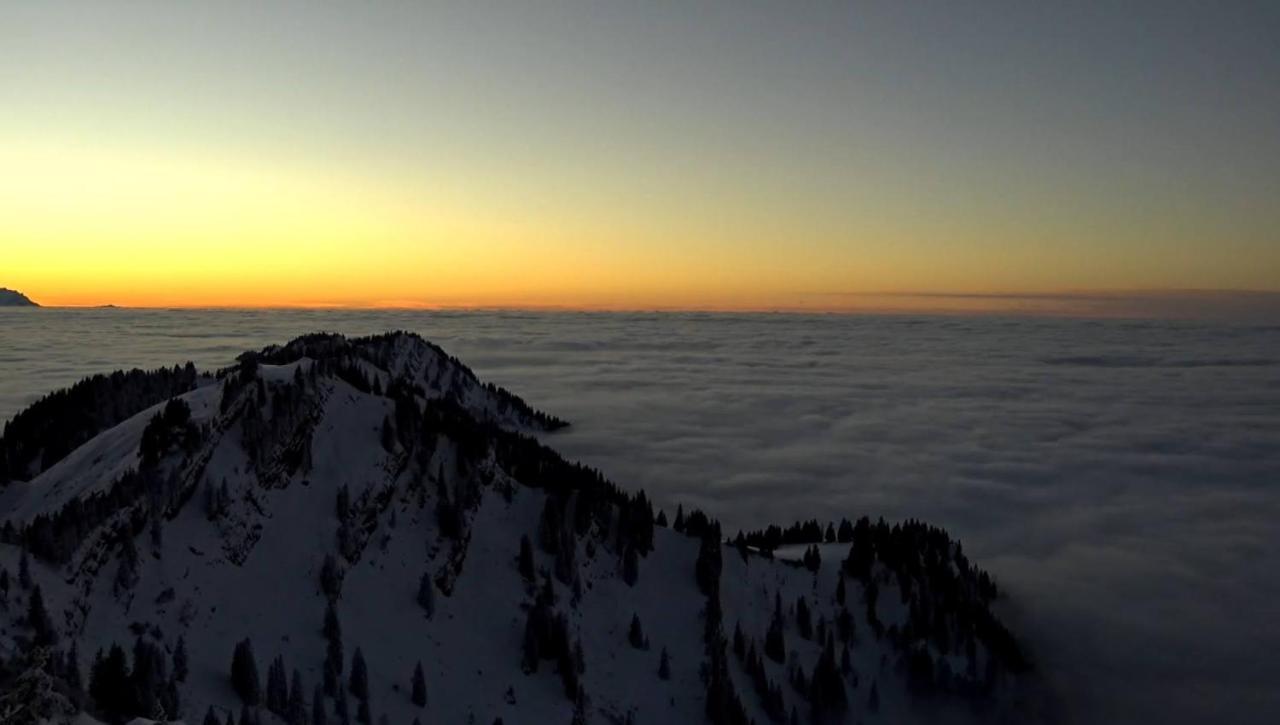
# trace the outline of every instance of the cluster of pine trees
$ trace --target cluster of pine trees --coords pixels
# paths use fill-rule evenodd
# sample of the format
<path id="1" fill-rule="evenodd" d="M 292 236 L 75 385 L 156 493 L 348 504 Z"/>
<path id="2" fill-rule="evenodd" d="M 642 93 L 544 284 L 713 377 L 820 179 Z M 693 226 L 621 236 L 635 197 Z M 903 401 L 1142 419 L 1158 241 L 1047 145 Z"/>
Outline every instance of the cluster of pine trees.
<path id="1" fill-rule="evenodd" d="M 241 444 L 254 468 L 260 483 L 267 487 L 282 485 L 285 480 L 301 471 L 310 470 L 312 434 L 316 421 L 316 408 L 308 402 L 314 400 L 306 393 L 314 388 L 319 374 L 319 364 L 296 366 L 292 381 L 274 381 L 268 384 L 259 373 L 256 364 L 245 362 L 238 374 L 225 376 L 222 407 L 225 414 L 240 396 L 252 395 L 252 401 L 240 409 Z"/>
<path id="2" fill-rule="evenodd" d="M 763 552 L 772 551 L 782 546 L 834 543 L 846 544 L 853 540 L 853 525 L 847 518 L 841 520 L 838 527 L 833 523 L 828 523 L 825 528 L 815 519 L 795 523 L 785 528 L 775 525 L 770 525 L 764 529 L 745 533 L 739 532 L 734 541 L 735 545 L 745 545 L 753 547 Z"/>
<path id="3" fill-rule="evenodd" d="M 177 489 L 177 480 L 156 470 L 156 464 L 175 447 L 189 453 L 199 442 L 204 432 L 191 421 L 191 408 L 182 400 L 174 397 L 148 423 L 142 434 L 139 449 L 142 466 L 140 470 L 128 469 L 104 490 L 73 498 L 55 512 L 37 515 L 19 530 L 8 520 L 0 530 L 0 542 L 23 545 L 40 559 L 53 563 L 65 563 L 100 525 L 141 501 L 145 506 L 135 508 L 114 537 L 132 547 L 131 538 L 151 523 L 154 537 L 160 536 L 160 521 L 184 494 Z"/>
<path id="4" fill-rule="evenodd" d="M 187 656 L 184 642 L 180 637 L 171 656 L 160 643 L 139 636 L 135 641 L 131 661 L 121 646 L 114 644 L 105 653 L 99 649 L 92 664 L 88 693 L 92 700 L 94 712 L 107 723 L 122 723 L 137 717 L 160 720 L 175 719 L 182 715 L 178 686 L 187 676 Z M 75 655 L 73 648 L 68 656 L 71 662 L 64 666 L 69 680 L 78 681 L 79 675 L 73 673 Z"/>
<path id="5" fill-rule="evenodd" d="M 882 520 L 873 525 L 865 516 L 856 523 L 848 557 L 843 561 L 843 571 L 863 582 L 869 620 L 878 637 L 883 632 L 906 657 L 909 684 L 914 692 L 926 694 L 942 691 L 978 696 L 990 693 L 1000 672 L 1022 673 L 1031 665 L 1016 640 L 991 611 L 991 605 L 998 595 L 998 588 L 989 575 L 969 562 L 960 544 L 952 540 L 943 529 L 912 520 L 890 526 Z M 899 599 L 907 608 L 907 622 L 884 629 L 874 613 L 882 582 L 897 585 Z M 962 653 L 968 663 L 964 673 L 952 672 L 947 656 Z M 979 673 L 978 644 L 986 650 L 985 664 Z"/>
<path id="6" fill-rule="evenodd" d="M 522 648 L 522 668 L 527 675 L 538 671 L 541 662 L 549 660 L 553 663 L 561 679 L 566 697 L 573 703 L 583 697 L 581 677 L 585 670 L 585 661 L 581 643 L 573 634 L 565 614 L 555 610 L 556 598 L 553 584 L 550 577 L 544 576 L 543 584 L 527 616 Z"/>
<path id="7" fill-rule="evenodd" d="M 142 434 L 139 447 L 140 458 L 144 467 L 154 465 L 174 448 L 178 447 L 189 453 L 200 440 L 199 428 L 191 421 L 191 411 L 189 405 L 181 398 L 172 398 L 166 404 L 162 411 L 154 415 L 149 421 Z"/>
<path id="8" fill-rule="evenodd" d="M 72 386 L 46 395 L 7 422 L 0 440 L 0 487 L 12 480 L 28 480 L 47 469 L 99 433 L 154 405 L 194 389 L 199 377 L 192 362 L 184 366 L 144 371 L 138 369 L 88 377 Z"/>
<path id="9" fill-rule="evenodd" d="M 328 725 L 331 711 L 336 725 L 350 725 L 352 718 L 361 725 L 373 725 L 373 718 L 368 666 L 359 646 L 353 653 L 345 684 L 343 680 L 340 627 L 331 606 L 326 613 L 325 633 L 330 645 L 324 668 L 323 681 L 308 692 L 300 672 L 295 668 L 290 675 L 283 658 L 278 655 L 268 667 L 265 689 L 261 681 L 252 643 L 249 639 L 241 640 L 234 648 L 230 671 L 231 684 L 242 703 L 240 719 L 235 725 L 258 725 L 263 721 L 257 709 L 263 708 L 288 725 Z M 411 679 L 411 701 L 420 707 L 425 706 L 427 700 L 425 675 L 419 662 Z M 213 725 L 218 722 L 212 708 L 206 716 L 206 724 Z M 347 693 L 355 699 L 354 713 Z"/>
<path id="10" fill-rule="evenodd" d="M 38 558 L 54 563 L 65 563 L 90 532 L 123 509 L 135 503 L 159 482 L 149 475 L 130 469 L 125 472 L 105 490 L 83 497 L 75 497 L 55 513 L 38 515 L 20 530 L 7 520 L 0 530 L 0 541 L 10 544 L 22 545 Z"/>
<path id="11" fill-rule="evenodd" d="M 445 394 L 460 392 L 464 383 L 480 384 L 473 372 L 459 360 L 415 333 L 406 331 L 394 331 L 365 337 L 347 338 L 337 334 L 319 333 L 298 337 L 284 346 L 274 346 L 255 353 L 245 353 L 240 357 L 241 363 L 250 362 L 275 365 L 287 364 L 304 357 L 324 363 L 338 361 L 332 372 L 363 392 L 382 395 L 381 384 L 365 375 L 358 361 L 365 360 L 378 367 L 391 370 L 402 348 L 408 345 L 425 346 L 455 370 L 455 379 L 445 382 Z M 498 413 L 513 413 L 539 429 L 549 431 L 568 426 L 568 422 L 534 409 L 518 396 L 494 384 L 484 384 L 485 389 L 497 398 Z M 419 391 L 420 396 L 425 397 L 425 391 Z"/>

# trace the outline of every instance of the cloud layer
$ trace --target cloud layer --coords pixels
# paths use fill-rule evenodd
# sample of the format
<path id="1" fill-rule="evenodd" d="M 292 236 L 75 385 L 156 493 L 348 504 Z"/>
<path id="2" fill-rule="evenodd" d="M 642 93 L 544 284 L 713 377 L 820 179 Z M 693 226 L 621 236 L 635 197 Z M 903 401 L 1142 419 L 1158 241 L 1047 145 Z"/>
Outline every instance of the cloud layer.
<path id="1" fill-rule="evenodd" d="M 1280 327 L 1044 319 L 662 315 L 51 311 L 38 328 L 0 327 L 0 419 L 33 394 L 101 369 L 193 359 L 202 366 L 224 365 L 234 353 L 317 328 L 360 334 L 397 327 L 420 331 L 460 357 L 484 377 L 575 423 L 548 441 L 564 453 L 599 467 L 621 485 L 646 488 L 662 506 L 704 506 L 733 529 L 804 517 L 918 517 L 948 528 L 1013 594 L 1006 614 L 1031 637 L 1034 653 L 1058 693 L 1068 722 L 1271 722 L 1280 712 L 1280 553 Z"/>

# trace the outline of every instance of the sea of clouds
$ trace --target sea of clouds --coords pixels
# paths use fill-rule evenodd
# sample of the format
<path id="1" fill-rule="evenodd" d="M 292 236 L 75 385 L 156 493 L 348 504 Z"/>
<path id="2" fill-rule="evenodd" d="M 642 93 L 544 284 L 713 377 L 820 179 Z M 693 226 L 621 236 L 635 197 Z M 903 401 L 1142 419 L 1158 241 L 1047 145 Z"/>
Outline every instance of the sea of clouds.
<path id="1" fill-rule="evenodd" d="M 0 314 L 0 420 L 42 392 L 92 373 L 132 365 L 153 366 L 192 359 L 205 368 L 227 364 L 236 353 L 318 329 L 360 334 L 401 327 L 425 334 L 491 380 L 575 424 L 547 441 L 566 455 L 595 466 L 623 486 L 645 488 L 661 506 L 705 507 L 732 530 L 801 518 L 916 517 L 946 528 L 1012 594 L 1002 613 L 1029 644 L 1065 722 L 1275 722 L 1280 715 L 1280 346 L 1280 327 L 1252 324 L 979 317 L 365 312 L 42 310 Z"/>

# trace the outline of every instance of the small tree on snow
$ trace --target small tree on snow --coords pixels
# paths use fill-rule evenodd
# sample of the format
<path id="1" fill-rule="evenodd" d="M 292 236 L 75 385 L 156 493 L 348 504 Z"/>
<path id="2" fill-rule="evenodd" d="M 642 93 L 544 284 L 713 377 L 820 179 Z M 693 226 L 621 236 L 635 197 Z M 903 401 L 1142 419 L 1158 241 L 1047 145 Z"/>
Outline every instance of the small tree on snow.
<path id="1" fill-rule="evenodd" d="M 257 705 L 261 695 L 259 676 L 250 640 L 246 638 L 237 644 L 234 651 L 231 672 L 232 683 L 235 690 L 245 705 Z"/>
<path id="2" fill-rule="evenodd" d="M 27 620 L 29 627 L 34 631 L 36 645 L 50 645 L 55 641 L 56 637 L 54 626 L 45 606 L 40 586 L 36 585 L 32 590 L 28 607 Z"/>
<path id="3" fill-rule="evenodd" d="M 367 667 L 361 650 L 358 646 L 353 654 L 350 674 L 349 687 L 353 695 L 362 701 L 366 701 L 369 693 L 368 688 L 368 678 Z"/>
<path id="4" fill-rule="evenodd" d="M 335 514 L 339 521 L 344 521 L 348 516 L 350 505 L 350 496 L 348 487 L 345 484 L 339 488 L 336 496 L 335 507 Z"/>
<path id="5" fill-rule="evenodd" d="M 322 591 L 330 600 L 336 599 L 340 593 L 341 585 L 341 575 L 336 560 L 332 554 L 326 554 L 320 572 L 320 583 Z"/>
<path id="6" fill-rule="evenodd" d="M 420 581 L 417 597 L 417 601 L 429 618 L 433 617 L 435 610 L 435 589 L 429 572 L 424 572 Z"/>
<path id="7" fill-rule="evenodd" d="M 644 635 L 638 614 L 633 614 L 629 629 L 628 639 L 632 647 L 639 649 L 646 649 L 648 645 L 647 640 Z"/>
<path id="8" fill-rule="evenodd" d="M 308 720 L 307 709 L 303 685 L 300 673 L 295 669 L 292 674 L 287 710 L 287 719 L 290 725 L 306 725 Z"/>
<path id="9" fill-rule="evenodd" d="M 518 561 L 519 571 L 524 579 L 528 582 L 533 583 L 535 579 L 536 574 L 531 542 L 527 535 L 521 537 Z"/>
<path id="10" fill-rule="evenodd" d="M 341 639 L 341 626 L 335 609 L 331 601 L 326 607 L 323 630 L 324 635 L 327 640 Z"/>
<path id="11" fill-rule="evenodd" d="M 181 682 L 186 680 L 188 673 L 188 660 L 184 638 L 179 636 L 173 656 L 173 676 L 176 681 Z"/>
<path id="12" fill-rule="evenodd" d="M 637 553 L 634 547 L 628 546 L 625 551 L 623 558 L 623 578 L 625 583 L 629 586 L 634 586 L 638 579 L 639 562 Z"/>
<path id="13" fill-rule="evenodd" d="M 415 667 L 412 679 L 412 693 L 411 698 L 413 703 L 420 707 L 426 706 L 427 700 L 427 695 L 424 671 L 420 660 Z"/>
<path id="14" fill-rule="evenodd" d="M 25 589 L 30 589 L 32 585 L 28 552 L 24 546 L 21 553 L 19 564 L 19 576 L 18 574 L 19 584 Z"/>
<path id="15" fill-rule="evenodd" d="M 322 686 L 317 685 L 313 692 L 311 711 L 311 725 L 326 725 L 327 721 L 327 715 L 324 690 Z"/>
<path id="16" fill-rule="evenodd" d="M 380 433 L 380 442 L 383 449 L 388 453 L 393 453 L 396 445 L 396 436 L 394 427 L 389 416 L 384 416 Z"/>

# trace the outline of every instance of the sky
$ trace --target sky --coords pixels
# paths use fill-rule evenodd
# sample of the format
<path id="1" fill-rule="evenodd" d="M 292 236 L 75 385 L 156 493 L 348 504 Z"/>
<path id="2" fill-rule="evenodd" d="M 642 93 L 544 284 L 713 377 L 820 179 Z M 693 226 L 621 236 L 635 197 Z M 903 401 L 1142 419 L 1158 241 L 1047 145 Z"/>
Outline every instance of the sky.
<path id="1" fill-rule="evenodd" d="M 1269 2 L 1008 2 L 392 3 L 0 2 L 0 283 L 52 305 L 223 306 L 514 306 L 604 309 L 1079 309 L 1081 301 L 1174 295 L 1185 308 L 1225 295 L 1246 306 L 1280 292 L 1280 7 Z"/>

